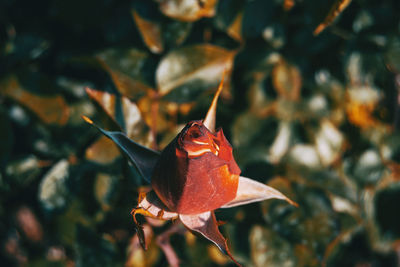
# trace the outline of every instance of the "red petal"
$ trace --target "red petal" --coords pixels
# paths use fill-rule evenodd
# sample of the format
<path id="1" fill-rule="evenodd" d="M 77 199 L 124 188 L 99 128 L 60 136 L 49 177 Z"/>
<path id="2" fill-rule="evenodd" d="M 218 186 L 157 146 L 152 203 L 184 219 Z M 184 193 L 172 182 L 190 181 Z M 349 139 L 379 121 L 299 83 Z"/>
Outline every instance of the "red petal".
<path id="1" fill-rule="evenodd" d="M 213 211 L 206 212 L 194 215 L 184 215 L 180 214 L 179 217 L 183 224 L 189 229 L 193 231 L 197 232 L 201 234 L 206 238 L 214 243 L 221 251 L 227 255 L 239 266 L 241 266 L 233 257 L 230 252 L 228 248 L 226 240 L 219 231 L 216 219 Z"/>
<path id="2" fill-rule="evenodd" d="M 237 193 L 235 198 L 231 201 L 221 207 L 222 208 L 229 208 L 241 205 L 249 204 L 249 203 L 261 201 L 273 198 L 285 200 L 294 206 L 298 206 L 298 204 L 288 198 L 277 190 L 264 184 L 248 178 L 240 176 L 239 179 L 239 183 Z"/>

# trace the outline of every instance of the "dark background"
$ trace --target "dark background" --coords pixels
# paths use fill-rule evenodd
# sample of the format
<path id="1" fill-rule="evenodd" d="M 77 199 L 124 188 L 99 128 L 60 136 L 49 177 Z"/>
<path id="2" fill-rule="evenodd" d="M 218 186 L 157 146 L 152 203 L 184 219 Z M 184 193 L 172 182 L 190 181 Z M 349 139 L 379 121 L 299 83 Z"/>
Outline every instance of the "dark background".
<path id="1" fill-rule="evenodd" d="M 210 242 L 168 222 L 162 225 L 141 219 L 152 240 L 146 253 L 139 248 L 130 212 L 137 202 L 138 193 L 149 188 L 114 146 L 80 118 L 87 115 L 106 129 L 126 131 L 132 139 L 150 147 L 162 149 L 188 121 L 204 117 L 225 65 L 228 71 L 226 86 L 219 103 L 217 121 L 234 148 L 234 153 L 243 175 L 268 184 L 280 190 L 300 205 L 298 209 L 276 199 L 216 212 L 218 219 L 227 222 L 221 229 L 238 261 L 250 266 L 400 266 L 399 163 L 400 150 L 398 93 L 400 89 L 400 1 L 354 0 L 319 36 L 312 33 L 339 1 L 228 0 L 192 2 L 190 6 L 194 13 L 167 10 L 165 6 L 176 1 L 107 1 L 23 1 L 1 0 L 0 5 L 0 262 L 5 266 L 168 266 L 165 251 L 169 245 L 157 243 L 157 238 L 172 227 L 176 233 L 168 238 L 183 266 L 233 265 Z M 99 101 L 90 100 L 84 89 L 88 86 L 110 95 Z M 160 71 L 162 64 L 172 63 L 169 68 Z M 121 104 L 129 98 L 132 104 Z"/>

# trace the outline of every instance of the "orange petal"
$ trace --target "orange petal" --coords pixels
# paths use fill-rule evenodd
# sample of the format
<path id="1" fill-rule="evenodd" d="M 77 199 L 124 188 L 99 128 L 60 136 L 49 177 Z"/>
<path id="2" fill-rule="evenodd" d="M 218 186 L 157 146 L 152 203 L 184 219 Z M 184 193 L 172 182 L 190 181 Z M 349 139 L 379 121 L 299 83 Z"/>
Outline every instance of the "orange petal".
<path id="1" fill-rule="evenodd" d="M 180 214 L 179 217 L 182 222 L 189 230 L 194 231 L 199 233 L 209 240 L 213 242 L 221 251 L 227 255 L 239 266 L 241 266 L 233 257 L 230 252 L 226 240 L 219 231 L 217 222 L 213 211 L 206 212 L 194 215 L 184 215 Z"/>
<path id="2" fill-rule="evenodd" d="M 281 199 L 286 201 L 295 206 L 298 206 L 298 204 L 288 198 L 277 190 L 264 184 L 248 178 L 240 176 L 239 179 L 239 183 L 237 193 L 235 198 L 231 201 L 221 207 L 222 208 L 229 208 L 237 206 L 265 200 L 273 198 L 277 199 Z"/>

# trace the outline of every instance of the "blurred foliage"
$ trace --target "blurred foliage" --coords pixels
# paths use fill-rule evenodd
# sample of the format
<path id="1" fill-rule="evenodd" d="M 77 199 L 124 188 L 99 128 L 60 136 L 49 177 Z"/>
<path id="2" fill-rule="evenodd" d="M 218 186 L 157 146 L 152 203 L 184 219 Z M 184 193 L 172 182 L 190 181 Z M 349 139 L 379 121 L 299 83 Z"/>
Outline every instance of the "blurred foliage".
<path id="1" fill-rule="evenodd" d="M 235 156 L 244 176 L 268 183 L 299 203 L 299 209 L 276 200 L 216 212 L 218 219 L 227 222 L 221 229 L 231 245 L 235 257 L 246 266 L 400 266 L 400 215 L 397 206 L 400 200 L 400 2 L 395 0 L 316 1 L 280 0 L 224 0 L 22 1 L 2 0 L 0 5 L 0 262 L 5 266 L 165 266 L 179 259 L 183 266 L 212 266 L 233 264 L 208 242 L 189 233 L 182 226 L 143 219 L 144 229 L 150 242 L 148 252 L 141 251 L 129 212 L 136 204 L 138 193 L 149 187 L 122 156 L 114 144 L 83 122 L 80 116 L 87 115 L 109 130 L 124 130 L 130 138 L 153 149 L 163 149 L 187 121 L 203 118 L 225 68 L 229 72 L 218 110 L 217 121 L 233 145 Z M 105 93 L 89 96 L 84 92 L 87 86 Z"/>

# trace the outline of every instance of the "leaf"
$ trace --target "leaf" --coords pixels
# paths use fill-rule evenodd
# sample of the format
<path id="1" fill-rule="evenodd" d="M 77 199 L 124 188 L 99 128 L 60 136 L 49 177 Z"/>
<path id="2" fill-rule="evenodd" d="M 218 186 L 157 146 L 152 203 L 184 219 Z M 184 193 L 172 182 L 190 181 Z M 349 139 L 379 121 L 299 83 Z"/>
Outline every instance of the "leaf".
<path id="1" fill-rule="evenodd" d="M 328 120 L 322 120 L 319 131 L 317 132 L 315 140 L 316 149 L 320 156 L 321 162 L 324 166 L 328 166 L 340 157 L 344 142 L 344 138 L 342 133 Z"/>
<path id="2" fill-rule="evenodd" d="M 153 170 L 157 161 L 159 157 L 159 152 L 154 151 L 139 144 L 129 139 L 124 133 L 120 132 L 113 132 L 107 131 L 102 129 L 96 125 L 87 117 L 83 116 L 83 118 L 86 122 L 95 127 L 103 134 L 112 140 L 124 153 L 128 158 L 132 164 L 136 167 L 138 171 L 144 179 L 148 182 L 150 182 Z"/>
<path id="3" fill-rule="evenodd" d="M 16 101 L 30 110 L 42 121 L 47 124 L 55 124 L 61 126 L 65 125 L 69 118 L 69 109 L 64 99 L 61 95 L 57 95 L 47 96 L 37 95 L 30 92 L 20 84 L 18 78 L 15 76 L 11 76 L 3 82 L 0 86 L 0 93 Z"/>
<path id="4" fill-rule="evenodd" d="M 278 199 L 284 200 L 295 206 L 298 206 L 298 204 L 294 202 L 275 189 L 266 185 L 251 179 L 244 177 L 240 176 L 238 188 L 236 196 L 233 200 L 222 206 L 221 208 L 229 208 L 237 206 L 265 200 L 273 198 Z"/>
<path id="5" fill-rule="evenodd" d="M 39 189 L 39 199 L 43 206 L 47 209 L 51 211 L 57 209 L 63 208 L 67 203 L 67 198 L 69 191 L 67 187 L 67 181 L 69 177 L 69 164 L 67 160 L 63 159 L 54 165 L 46 174 L 43 178 L 40 184 Z"/>
<path id="6" fill-rule="evenodd" d="M 155 265 L 159 257 L 159 249 L 155 243 L 150 243 L 154 235 L 152 228 L 146 223 L 143 228 L 146 239 L 146 243 L 150 244 L 149 249 L 145 251 L 141 248 L 138 236 L 136 235 L 132 237 L 129 243 L 127 250 L 127 259 L 125 263 L 125 267 L 146 267 Z"/>
<path id="7" fill-rule="evenodd" d="M 161 31 L 161 25 L 155 21 L 152 21 L 143 17 L 135 10 L 133 10 L 132 15 L 144 42 L 151 52 L 158 54 L 163 52 L 164 49 Z"/>
<path id="8" fill-rule="evenodd" d="M 262 227 L 258 225 L 252 227 L 249 235 L 249 239 L 251 250 L 251 255 L 252 261 L 256 267 L 269 266 L 279 266 L 292 267 L 296 266 L 295 264 L 295 260 L 292 249 L 289 242 L 281 237 L 273 231 Z"/>
<path id="9" fill-rule="evenodd" d="M 243 13 L 239 13 L 231 24 L 226 30 L 228 35 L 234 39 L 240 42 L 242 42 L 243 41 L 242 30 L 243 17 Z"/>
<path id="10" fill-rule="evenodd" d="M 373 149 L 369 149 L 364 151 L 359 158 L 357 162 L 354 167 L 354 174 L 355 178 L 363 184 L 376 184 L 380 179 L 384 173 L 385 169 L 378 151 Z"/>
<path id="11" fill-rule="evenodd" d="M 116 87 L 121 94 L 131 99 L 136 99 L 146 94 L 148 91 L 153 89 L 149 84 L 151 78 L 146 76 L 149 70 L 147 70 L 147 66 L 149 66 L 150 59 L 148 53 L 135 49 L 110 49 L 97 54 L 96 57 L 100 64 L 110 75 Z"/>
<path id="12" fill-rule="evenodd" d="M 94 90 L 86 87 L 86 91 L 90 98 L 100 105 L 100 106 L 113 121 L 126 133 L 128 137 L 145 146 L 153 145 L 153 140 L 149 128 L 143 120 L 141 113 L 137 105 L 131 101 L 126 97 L 122 96 L 118 96 L 114 94 L 110 94 L 106 92 Z"/>
<path id="13" fill-rule="evenodd" d="M 280 60 L 275 66 L 272 72 L 272 80 L 274 88 L 275 88 L 280 96 L 286 99 L 294 101 L 298 100 L 300 96 L 300 90 L 302 86 L 302 78 L 299 69 L 295 66 L 290 64 L 283 60 Z"/>
<path id="14" fill-rule="evenodd" d="M 32 155 L 27 156 L 19 159 L 18 160 L 10 161 L 5 169 L 5 174 L 11 177 L 17 184 L 26 185 L 28 184 L 41 174 L 40 161 L 36 156 Z"/>
<path id="15" fill-rule="evenodd" d="M 103 211 L 109 211 L 112 209 L 113 201 L 116 197 L 116 190 L 118 182 L 118 177 L 109 175 L 105 173 L 98 173 L 95 180 L 94 187 L 94 195 L 99 204 L 100 204 Z"/>
<path id="16" fill-rule="evenodd" d="M 223 253 L 227 255 L 239 266 L 241 265 L 234 259 L 229 250 L 226 239 L 222 235 L 219 231 L 217 223 L 214 212 L 210 211 L 199 214 L 193 215 L 186 215 L 180 214 L 179 217 L 182 222 L 189 230 L 194 231 L 199 233 L 209 240 L 213 242 Z"/>
<path id="17" fill-rule="evenodd" d="M 86 149 L 85 154 L 85 158 L 91 161 L 101 164 L 109 164 L 113 162 L 120 154 L 119 150 L 113 142 L 113 141 L 106 137 L 106 136 L 102 136 Z"/>
<path id="18" fill-rule="evenodd" d="M 316 28 L 313 33 L 315 36 L 320 34 L 325 28 L 331 25 L 334 21 L 343 11 L 351 2 L 351 0 L 336 0 L 323 22 L 320 23 Z"/>
<path id="19" fill-rule="evenodd" d="M 159 93 L 164 96 L 167 95 L 166 99 L 179 102 L 193 101 L 200 93 L 213 87 L 218 85 L 220 79 L 225 69 L 228 74 L 232 66 L 235 52 L 227 50 L 223 48 L 207 44 L 184 47 L 173 51 L 166 55 L 161 61 L 156 72 L 156 80 Z"/>
<path id="20" fill-rule="evenodd" d="M 281 121 L 279 124 L 279 128 L 276 137 L 269 150 L 269 160 L 273 163 L 279 163 L 282 158 L 287 152 L 289 148 L 290 142 L 293 135 L 292 130 L 293 132 L 290 122 L 285 121 Z"/>
<path id="21" fill-rule="evenodd" d="M 361 86 L 363 87 L 357 87 L 351 88 L 346 91 L 348 100 L 346 104 L 346 111 L 348 120 L 353 124 L 361 128 L 365 129 L 373 127 L 376 127 L 382 123 L 378 120 L 374 118 L 372 114 L 376 108 L 376 107 L 381 96 L 377 90 L 373 88 L 366 86 L 367 87 Z"/>
<path id="22" fill-rule="evenodd" d="M 191 32 L 192 27 L 192 23 L 173 20 L 169 21 L 162 24 L 163 29 L 162 33 L 164 42 L 166 47 L 171 48 L 173 48 L 182 44 L 187 38 Z"/>
<path id="23" fill-rule="evenodd" d="M 160 0 L 160 9 L 163 14 L 167 16 L 178 20 L 185 21 L 195 21 L 203 17 L 211 17 L 215 15 L 215 8 L 218 0 L 205 0 L 201 1 L 195 0 Z"/>
<path id="24" fill-rule="evenodd" d="M 314 146 L 307 144 L 297 144 L 293 146 L 289 152 L 289 158 L 291 162 L 297 165 L 306 167 L 312 169 L 318 169 L 322 167 L 320 158 L 316 149 Z"/>
<path id="25" fill-rule="evenodd" d="M 193 23 L 174 20 L 166 17 L 160 12 L 159 7 L 155 1 L 141 0 L 133 2 L 132 16 L 135 22 L 145 44 L 152 53 L 159 54 L 166 50 L 167 50 L 181 44 L 189 34 Z"/>

